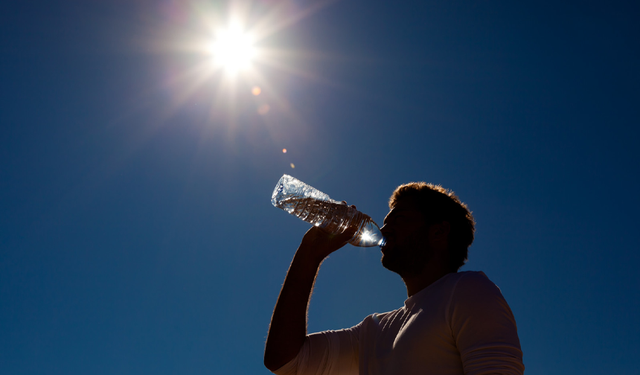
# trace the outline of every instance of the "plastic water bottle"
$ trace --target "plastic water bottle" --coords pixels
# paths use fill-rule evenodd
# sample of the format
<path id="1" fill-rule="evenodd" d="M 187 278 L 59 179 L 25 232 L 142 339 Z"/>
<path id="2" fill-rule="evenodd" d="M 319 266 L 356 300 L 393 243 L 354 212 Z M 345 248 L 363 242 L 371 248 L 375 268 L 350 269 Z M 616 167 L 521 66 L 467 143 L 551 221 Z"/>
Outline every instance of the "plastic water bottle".
<path id="1" fill-rule="evenodd" d="M 271 201 L 273 205 L 303 220 L 332 233 L 340 233 L 350 227 L 356 226 L 358 229 L 353 238 L 348 241 L 351 245 L 364 247 L 379 246 L 384 245 L 384 239 L 377 224 L 367 215 L 360 212 L 354 208 L 340 202 L 333 200 L 326 194 L 285 173 L 278 182 L 273 192 Z"/>

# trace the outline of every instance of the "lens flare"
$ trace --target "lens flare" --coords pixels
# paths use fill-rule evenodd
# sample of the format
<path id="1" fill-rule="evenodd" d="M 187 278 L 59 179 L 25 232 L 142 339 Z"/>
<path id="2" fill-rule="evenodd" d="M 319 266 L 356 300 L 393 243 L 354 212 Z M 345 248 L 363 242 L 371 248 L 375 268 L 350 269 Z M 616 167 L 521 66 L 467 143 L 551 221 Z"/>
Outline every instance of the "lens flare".
<path id="1" fill-rule="evenodd" d="M 271 108 L 268 104 L 264 104 L 258 108 L 258 113 L 261 115 L 265 115 L 269 112 Z"/>

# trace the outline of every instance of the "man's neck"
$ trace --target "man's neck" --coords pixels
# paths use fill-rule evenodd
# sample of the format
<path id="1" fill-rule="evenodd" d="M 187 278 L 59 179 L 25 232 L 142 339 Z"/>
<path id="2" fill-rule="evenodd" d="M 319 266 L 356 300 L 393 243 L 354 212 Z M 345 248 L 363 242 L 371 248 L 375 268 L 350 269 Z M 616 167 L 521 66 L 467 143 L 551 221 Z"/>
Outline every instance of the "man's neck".
<path id="1" fill-rule="evenodd" d="M 424 267 L 426 268 L 421 274 L 412 276 L 402 276 L 403 280 L 407 289 L 407 293 L 408 297 L 410 297 L 429 286 L 447 274 L 453 272 L 446 268 L 437 267 L 439 268 L 429 269 L 433 267 Z"/>

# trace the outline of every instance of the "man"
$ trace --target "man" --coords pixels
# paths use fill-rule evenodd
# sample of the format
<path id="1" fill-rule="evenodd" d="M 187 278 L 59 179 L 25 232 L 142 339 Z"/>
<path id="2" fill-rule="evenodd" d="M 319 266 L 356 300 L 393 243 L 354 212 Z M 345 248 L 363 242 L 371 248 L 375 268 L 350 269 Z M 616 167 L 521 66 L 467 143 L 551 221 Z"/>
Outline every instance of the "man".
<path id="1" fill-rule="evenodd" d="M 318 228 L 311 228 L 305 235 L 290 266 L 273 314 L 266 345 L 264 362 L 267 368 L 279 375 L 299 374 L 397 374 L 401 375 L 422 374 L 523 374 L 524 368 L 515 320 L 509 307 L 497 287 L 481 272 L 457 272 L 466 260 L 468 249 L 474 238 L 474 220 L 466 206 L 451 191 L 422 182 L 403 185 L 395 190 L 389 202 L 390 211 L 381 230 L 387 241 L 382 249 L 382 266 L 400 275 L 406 285 L 408 297 L 403 307 L 390 312 L 370 315 L 353 328 L 306 335 L 306 320 L 308 303 L 320 264 L 328 255 L 345 245 L 356 231 L 351 228 L 340 234 L 329 234 Z"/>

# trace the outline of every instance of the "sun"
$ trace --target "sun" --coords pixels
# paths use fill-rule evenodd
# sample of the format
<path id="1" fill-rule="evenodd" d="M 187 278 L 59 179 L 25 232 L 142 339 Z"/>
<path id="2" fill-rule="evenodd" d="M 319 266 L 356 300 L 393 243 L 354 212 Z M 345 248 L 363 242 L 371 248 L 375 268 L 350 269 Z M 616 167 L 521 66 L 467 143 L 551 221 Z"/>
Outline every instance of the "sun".
<path id="1" fill-rule="evenodd" d="M 321 0 L 306 8 L 291 0 L 276 1 L 277 6 L 266 0 L 228 0 L 226 7 L 207 0 L 182 0 L 169 2 L 176 5 L 167 9 L 166 23 L 161 23 L 148 32 L 154 38 L 148 42 L 150 50 L 161 53 L 164 57 L 165 73 L 159 80 L 159 86 L 171 94 L 171 104 L 161 109 L 163 116 L 170 116 L 182 108 L 195 108 L 195 104 L 203 104 L 196 108 L 209 112 L 210 122 L 228 121 L 235 122 L 241 111 L 250 110 L 268 118 L 278 113 L 293 117 L 300 121 L 281 92 L 280 80 L 290 76 L 319 79 L 314 73 L 306 71 L 299 66 L 307 54 L 301 51 L 283 49 L 277 37 L 287 29 L 336 0 Z M 247 99 L 246 93 L 251 93 L 251 99 Z"/>
<path id="2" fill-rule="evenodd" d="M 221 67 L 229 73 L 234 74 L 242 70 L 249 68 L 256 53 L 254 45 L 254 38 L 248 33 L 238 24 L 231 24 L 228 28 L 220 30 L 216 33 L 216 37 L 211 46 L 211 51 L 213 55 L 214 62 L 217 66 Z"/>

